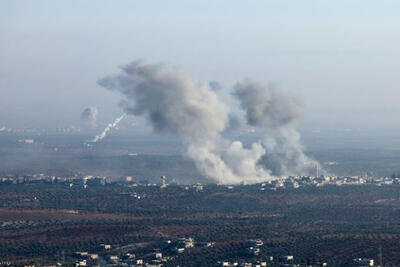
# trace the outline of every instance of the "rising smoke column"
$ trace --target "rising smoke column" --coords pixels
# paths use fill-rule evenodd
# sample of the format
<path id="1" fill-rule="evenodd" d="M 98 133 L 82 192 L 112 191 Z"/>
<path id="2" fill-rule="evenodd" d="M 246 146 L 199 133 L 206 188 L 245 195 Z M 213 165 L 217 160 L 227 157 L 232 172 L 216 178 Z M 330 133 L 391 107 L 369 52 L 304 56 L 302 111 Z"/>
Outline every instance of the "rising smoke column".
<path id="1" fill-rule="evenodd" d="M 98 109 L 95 107 L 87 107 L 81 114 L 81 119 L 85 121 L 89 126 L 93 128 L 97 127 L 97 123 Z"/>
<path id="2" fill-rule="evenodd" d="M 302 114 L 299 104 L 292 98 L 272 86 L 264 86 L 250 80 L 246 80 L 238 83 L 234 87 L 233 95 L 238 99 L 241 107 L 246 113 L 247 124 L 251 126 L 261 127 L 265 134 L 262 144 L 266 152 L 261 158 L 258 163 L 265 169 L 270 171 L 273 176 L 292 175 L 301 175 L 310 174 L 317 162 L 305 156 L 303 146 L 301 143 L 299 134 L 295 127 L 294 123 Z"/>
<path id="3" fill-rule="evenodd" d="M 96 143 L 97 142 L 101 140 L 105 137 L 106 137 L 107 133 L 112 129 L 116 128 L 121 120 L 124 118 L 125 114 L 124 114 L 119 117 L 115 119 L 113 123 L 109 123 L 107 126 L 100 135 L 96 135 L 90 142 Z"/>
<path id="4" fill-rule="evenodd" d="M 123 98 L 121 105 L 125 113 L 146 118 L 156 133 L 174 135 L 179 137 L 186 146 L 188 156 L 193 159 L 198 169 L 207 177 L 221 183 L 260 182 L 271 178 L 268 172 L 263 170 L 257 163 L 265 151 L 260 143 L 255 143 L 249 149 L 243 148 L 242 142 L 226 140 L 221 134 L 229 123 L 229 110 L 224 104 L 220 102 L 215 93 L 208 83 L 199 81 L 179 70 L 163 64 L 151 64 L 141 61 L 135 61 L 130 64 L 121 68 L 121 73 L 98 81 L 100 85 L 110 90 L 119 92 Z"/>

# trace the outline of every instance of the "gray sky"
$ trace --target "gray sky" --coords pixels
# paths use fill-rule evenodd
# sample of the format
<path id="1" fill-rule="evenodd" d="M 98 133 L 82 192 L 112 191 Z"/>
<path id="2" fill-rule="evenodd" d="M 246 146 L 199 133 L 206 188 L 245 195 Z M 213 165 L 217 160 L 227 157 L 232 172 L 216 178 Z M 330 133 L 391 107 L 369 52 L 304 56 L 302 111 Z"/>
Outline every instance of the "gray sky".
<path id="1" fill-rule="evenodd" d="M 105 123 L 119 115 L 121 111 L 117 104 L 119 97 L 96 84 L 98 79 L 116 72 L 118 67 L 139 58 L 154 62 L 164 61 L 180 67 L 201 79 L 221 81 L 226 91 L 235 82 L 246 77 L 265 83 L 272 82 L 299 98 L 305 110 L 303 125 L 315 128 L 333 127 L 380 128 L 397 128 L 400 123 L 399 109 L 400 29 L 400 1 L 371 0 L 259 1 L 209 0 L 193 1 L 101 1 L 29 1 L 3 0 L 0 4 L 0 125 L 12 127 L 30 126 L 53 127 L 80 123 L 80 113 L 89 106 L 96 106 L 99 110 L 99 123 Z M 228 92 L 221 92 L 225 97 Z"/>

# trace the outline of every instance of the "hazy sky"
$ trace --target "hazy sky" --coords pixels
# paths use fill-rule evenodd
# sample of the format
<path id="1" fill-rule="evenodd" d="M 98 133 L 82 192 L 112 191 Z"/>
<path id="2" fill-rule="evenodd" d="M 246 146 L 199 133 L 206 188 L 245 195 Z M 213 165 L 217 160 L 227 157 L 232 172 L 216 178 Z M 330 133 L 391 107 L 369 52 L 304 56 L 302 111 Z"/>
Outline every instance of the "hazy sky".
<path id="1" fill-rule="evenodd" d="M 36 125 L 45 127 L 69 125 L 80 123 L 80 114 L 86 107 L 95 106 L 99 109 L 99 122 L 107 122 L 122 113 L 117 103 L 119 97 L 95 84 L 98 79 L 116 72 L 118 67 L 139 58 L 154 62 L 164 61 L 180 67 L 203 80 L 219 80 L 224 86 L 224 90 L 229 90 L 233 83 L 245 77 L 249 77 L 262 82 L 274 82 L 282 89 L 290 92 L 299 98 L 305 109 L 303 124 L 315 128 L 330 126 L 366 128 L 396 128 L 400 123 L 400 74 L 400 1 L 369 0 L 261 1 L 206 0 L 190 1 L 100 1 L 32 1 L 2 0 L 0 4 L 0 124 L 11 127 L 32 126 Z"/>

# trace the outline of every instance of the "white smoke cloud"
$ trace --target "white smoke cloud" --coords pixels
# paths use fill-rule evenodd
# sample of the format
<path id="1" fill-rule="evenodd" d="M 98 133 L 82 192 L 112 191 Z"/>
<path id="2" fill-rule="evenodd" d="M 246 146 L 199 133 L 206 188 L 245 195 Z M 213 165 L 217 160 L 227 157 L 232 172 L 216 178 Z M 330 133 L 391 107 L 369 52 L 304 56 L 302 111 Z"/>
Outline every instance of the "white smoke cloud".
<path id="1" fill-rule="evenodd" d="M 107 133 L 112 129 L 116 128 L 121 120 L 124 118 L 125 114 L 123 114 L 123 115 L 115 119 L 113 123 L 109 123 L 106 128 L 105 128 L 101 134 L 95 136 L 90 142 L 91 142 L 95 143 L 101 140 L 106 137 Z"/>
<path id="2" fill-rule="evenodd" d="M 256 164 L 265 152 L 260 144 L 255 144 L 248 150 L 238 141 L 232 142 L 223 138 L 221 134 L 229 124 L 229 108 L 221 102 L 209 84 L 195 79 L 180 70 L 168 66 L 164 64 L 151 64 L 141 61 L 135 61 L 121 69 L 121 73 L 114 76 L 105 78 L 99 81 L 100 85 L 110 90 L 120 92 L 123 97 L 121 105 L 125 113 L 145 117 L 151 124 L 155 132 L 163 134 L 170 134 L 178 136 L 186 146 L 188 156 L 193 159 L 198 169 L 207 177 L 221 183 L 257 182 L 266 180 L 271 178 L 268 171 L 264 170 Z"/>
<path id="3" fill-rule="evenodd" d="M 87 107 L 81 114 L 81 119 L 85 121 L 89 126 L 94 128 L 97 127 L 97 123 L 98 109 L 95 107 Z"/>
<path id="4" fill-rule="evenodd" d="M 273 176 L 291 175 L 303 175 L 310 174 L 315 166 L 316 162 L 305 155 L 303 145 L 301 144 L 300 135 L 296 129 L 294 123 L 301 115 L 301 108 L 295 100 L 276 88 L 269 86 L 264 86 L 249 80 L 235 84 L 233 94 L 240 103 L 241 108 L 245 111 L 248 125 L 262 128 L 265 135 L 262 141 L 262 145 L 265 149 L 267 153 L 262 156 L 258 163 L 265 169 L 270 171 Z"/>
<path id="5" fill-rule="evenodd" d="M 263 167 L 270 170 L 273 175 L 277 176 L 286 175 L 308 175 L 313 174 L 314 168 L 317 163 L 318 162 L 310 158 L 305 154 L 303 145 L 301 144 L 300 135 L 297 130 L 292 127 L 282 127 L 265 136 L 263 141 L 263 145 L 268 152 L 263 156 L 259 162 Z"/>

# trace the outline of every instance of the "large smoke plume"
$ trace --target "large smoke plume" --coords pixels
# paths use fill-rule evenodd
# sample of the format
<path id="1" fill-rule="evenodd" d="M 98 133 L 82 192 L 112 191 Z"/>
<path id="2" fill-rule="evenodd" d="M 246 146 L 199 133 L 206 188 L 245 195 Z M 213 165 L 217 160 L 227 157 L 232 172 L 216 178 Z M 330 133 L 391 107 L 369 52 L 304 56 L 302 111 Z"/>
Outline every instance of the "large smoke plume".
<path id="1" fill-rule="evenodd" d="M 193 159 L 198 169 L 207 177 L 221 183 L 248 183 L 264 181 L 273 178 L 273 168 L 268 167 L 268 159 L 269 149 L 273 150 L 273 153 L 283 153 L 279 150 L 284 148 L 278 141 L 286 142 L 276 137 L 272 138 L 277 143 L 269 146 L 267 140 L 254 143 L 246 149 L 241 142 L 229 140 L 221 134 L 231 126 L 232 117 L 227 106 L 219 100 L 215 92 L 209 83 L 200 81 L 179 70 L 163 64 L 151 64 L 141 61 L 135 61 L 130 64 L 121 68 L 121 73 L 100 80 L 99 84 L 107 89 L 118 92 L 123 96 L 121 106 L 126 114 L 145 117 L 155 132 L 162 134 L 171 134 L 179 137 L 185 145 L 189 157 Z M 246 84 L 236 84 L 234 95 L 247 100 L 240 104 L 248 114 L 249 125 L 271 127 L 280 130 L 286 129 L 281 127 L 290 123 L 292 112 L 300 112 L 296 108 L 288 112 L 284 107 L 279 107 L 280 104 L 287 105 L 289 100 L 280 99 L 281 94 L 277 91 L 273 93 L 270 104 L 256 103 L 258 106 L 256 112 L 247 108 L 255 101 L 251 99 L 259 93 L 249 90 L 247 82 Z M 277 157 L 273 160 L 291 161 L 285 157 Z M 273 104 L 276 100 L 282 101 L 281 103 Z M 272 111 L 280 114 L 269 115 Z M 269 119 L 263 116 L 268 112 Z M 280 136 L 279 130 L 275 133 Z M 266 94 L 263 99 L 268 99 Z M 252 118 L 249 121 L 249 113 Z"/>
<path id="2" fill-rule="evenodd" d="M 97 127 L 97 123 L 98 109 L 95 107 L 87 107 L 81 114 L 81 119 L 85 121 L 89 126 L 94 128 Z"/>

